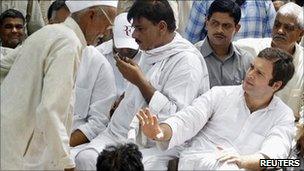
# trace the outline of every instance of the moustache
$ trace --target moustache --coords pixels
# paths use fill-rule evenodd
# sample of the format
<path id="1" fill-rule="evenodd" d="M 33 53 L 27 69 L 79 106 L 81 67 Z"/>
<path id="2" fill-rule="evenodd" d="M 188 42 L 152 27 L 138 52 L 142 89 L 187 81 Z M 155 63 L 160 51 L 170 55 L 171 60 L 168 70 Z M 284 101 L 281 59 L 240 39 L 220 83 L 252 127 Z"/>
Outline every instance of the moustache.
<path id="1" fill-rule="evenodd" d="M 277 39 L 277 38 L 286 40 L 287 38 L 284 36 L 276 34 L 276 35 L 273 36 L 273 39 Z"/>
<path id="2" fill-rule="evenodd" d="M 218 36 L 225 37 L 225 35 L 218 33 L 217 34 L 213 34 L 213 36 Z"/>

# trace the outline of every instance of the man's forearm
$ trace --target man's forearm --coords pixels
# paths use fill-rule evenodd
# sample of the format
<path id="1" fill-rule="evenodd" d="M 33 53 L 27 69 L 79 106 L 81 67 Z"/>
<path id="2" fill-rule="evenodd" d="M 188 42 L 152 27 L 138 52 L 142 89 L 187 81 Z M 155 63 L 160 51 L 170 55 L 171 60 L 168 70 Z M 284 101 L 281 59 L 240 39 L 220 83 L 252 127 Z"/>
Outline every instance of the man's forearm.
<path id="1" fill-rule="evenodd" d="M 78 129 L 74 131 L 71 136 L 70 141 L 70 146 L 75 147 L 75 146 L 89 142 L 89 141 L 85 135 L 79 130 Z"/>
<path id="2" fill-rule="evenodd" d="M 260 159 L 265 159 L 265 157 L 261 154 L 255 154 L 251 155 L 246 155 L 242 156 L 242 160 L 240 168 L 243 168 L 249 170 L 260 170 L 264 169 L 260 167 Z"/>
<path id="3" fill-rule="evenodd" d="M 141 92 L 146 102 L 149 103 L 151 99 L 152 98 L 154 93 L 157 90 L 150 84 L 149 80 L 148 82 L 145 78 L 143 79 L 141 79 L 137 84 L 137 86 Z"/>

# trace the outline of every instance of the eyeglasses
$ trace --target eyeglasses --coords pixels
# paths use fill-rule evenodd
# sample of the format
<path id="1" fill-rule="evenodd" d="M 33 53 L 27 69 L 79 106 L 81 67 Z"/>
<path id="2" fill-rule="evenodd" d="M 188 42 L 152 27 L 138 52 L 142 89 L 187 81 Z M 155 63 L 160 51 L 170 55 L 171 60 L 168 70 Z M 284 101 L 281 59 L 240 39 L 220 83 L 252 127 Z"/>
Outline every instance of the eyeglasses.
<path id="1" fill-rule="evenodd" d="M 110 18 L 107 13 L 106 13 L 102 7 L 101 7 L 97 9 L 100 9 L 107 19 L 109 21 L 110 25 L 111 26 L 108 26 L 107 30 L 111 30 L 113 27 L 113 23 L 110 19 Z"/>

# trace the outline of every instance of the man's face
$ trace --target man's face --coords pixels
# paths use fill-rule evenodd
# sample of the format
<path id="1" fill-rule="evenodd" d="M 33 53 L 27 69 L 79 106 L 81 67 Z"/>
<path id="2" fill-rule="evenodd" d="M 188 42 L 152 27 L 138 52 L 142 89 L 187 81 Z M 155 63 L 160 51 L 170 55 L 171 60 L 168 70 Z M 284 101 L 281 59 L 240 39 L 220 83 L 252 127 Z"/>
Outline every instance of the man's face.
<path id="1" fill-rule="evenodd" d="M 16 48 L 18 44 L 19 44 L 23 41 L 25 37 L 24 24 L 23 20 L 20 18 L 6 18 L 3 20 L 3 24 L 0 27 L 0 36 L 2 43 L 2 45 L 3 47 Z"/>
<path id="2" fill-rule="evenodd" d="M 159 47 L 161 38 L 158 24 L 155 25 L 150 21 L 143 17 L 139 17 L 141 18 L 133 19 L 133 24 L 131 25 L 135 28 L 133 33 L 132 36 L 138 44 L 140 49 L 145 51 L 153 49 L 157 47 Z"/>
<path id="3" fill-rule="evenodd" d="M 273 78 L 272 74 L 273 68 L 273 62 L 263 58 L 256 57 L 252 62 L 251 61 L 250 67 L 247 71 L 243 84 L 243 88 L 246 93 L 252 96 L 261 97 L 268 94 L 268 95 L 274 93 L 274 86 L 269 86 L 269 81 Z"/>
<path id="4" fill-rule="evenodd" d="M 226 46 L 230 44 L 236 32 L 239 30 L 240 26 L 241 25 L 235 25 L 234 19 L 227 13 L 218 12 L 214 12 L 216 13 L 213 13 L 209 20 L 206 20 L 206 27 L 208 31 L 207 32 L 208 37 L 211 44 L 218 45 L 226 45 Z"/>
<path id="5" fill-rule="evenodd" d="M 116 54 L 117 52 L 119 56 L 123 57 L 127 57 L 131 59 L 133 59 L 138 52 L 138 50 L 127 48 L 115 48 Z"/>
<path id="6" fill-rule="evenodd" d="M 106 15 L 110 18 L 109 19 L 106 17 L 105 16 L 101 10 L 102 9 L 94 9 L 94 12 L 92 12 L 87 15 L 88 17 L 86 23 L 86 28 L 84 32 L 85 37 L 88 45 L 97 45 L 98 42 L 101 37 L 103 37 L 104 32 L 110 28 L 112 21 L 113 21 L 116 14 L 116 10 L 114 7 L 113 10 L 107 10 L 111 12 L 110 13 Z"/>
<path id="7" fill-rule="evenodd" d="M 290 16 L 285 16 L 278 14 L 277 15 L 274 24 L 272 32 L 272 43 L 273 47 L 279 48 L 288 52 L 294 47 L 296 42 L 303 34 L 304 30 L 301 30 L 297 24 L 297 22 L 295 18 Z"/>

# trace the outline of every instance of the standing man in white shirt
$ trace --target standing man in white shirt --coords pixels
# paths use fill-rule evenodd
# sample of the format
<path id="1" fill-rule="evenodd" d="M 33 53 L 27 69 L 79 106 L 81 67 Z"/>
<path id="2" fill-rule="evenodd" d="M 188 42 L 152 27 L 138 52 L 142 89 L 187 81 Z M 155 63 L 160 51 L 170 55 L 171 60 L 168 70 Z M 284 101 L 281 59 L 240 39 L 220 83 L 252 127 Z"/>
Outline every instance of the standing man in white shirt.
<path id="1" fill-rule="evenodd" d="M 284 88 L 276 93 L 277 96 L 281 98 L 283 102 L 287 104 L 293 111 L 296 118 L 300 118 L 299 113 L 302 104 L 301 99 L 302 94 L 303 96 L 304 84 L 304 52 L 303 48 L 297 42 L 298 39 L 304 35 L 304 15 L 303 8 L 292 2 L 289 2 L 281 7 L 278 11 L 276 16 L 275 21 L 272 32 L 272 38 L 251 38 L 238 40 L 235 44 L 255 56 L 262 50 L 267 47 L 279 48 L 291 54 L 293 58 L 293 63 L 295 66 L 295 73 L 293 77 Z"/>
<path id="2" fill-rule="evenodd" d="M 139 48 L 143 51 L 139 65 L 126 57 L 117 58 L 117 67 L 125 79 L 132 83 L 127 88 L 125 92 L 125 96 L 115 111 L 106 130 L 88 144 L 86 148 L 78 153 L 75 158 L 76 168 L 80 170 L 92 170 L 96 169 L 96 161 L 98 154 L 108 145 L 127 142 L 128 132 L 130 129 L 130 124 L 136 113 L 140 108 L 149 106 L 160 118 L 164 119 L 188 105 L 199 95 L 209 89 L 209 84 L 208 73 L 205 62 L 199 51 L 189 42 L 181 37 L 175 30 L 175 21 L 173 12 L 168 1 L 136 1 L 129 11 L 128 16 L 129 20 L 133 19 L 133 25 L 135 29 L 132 36 L 139 45 Z M 141 136 L 135 132 L 134 137 Z M 146 143 L 142 147 L 148 147 Z M 148 142 L 149 144 L 154 142 Z"/>
<path id="3" fill-rule="evenodd" d="M 10 53 L 0 60 L 1 77 L 8 73 L 1 85 L 1 169 L 6 170 L 10 169 L 21 170 L 25 169 L 30 170 L 60 170 L 73 168 L 75 165 L 73 161 L 70 157 L 69 146 L 73 109 L 73 92 L 74 82 L 76 75 L 83 48 L 90 44 L 94 44 L 98 38 L 103 34 L 110 24 L 109 20 L 114 19 L 115 13 L 112 8 L 113 1 L 66 1 L 67 4 L 72 14 L 64 23 L 44 27 L 27 38 L 21 47 Z"/>
<path id="4" fill-rule="evenodd" d="M 197 98 L 191 105 L 158 124 L 158 120 L 155 115 L 151 115 L 149 110 L 141 110 L 137 116 L 140 120 L 141 127 L 146 136 L 155 140 L 165 149 L 169 149 L 186 141 L 191 140 L 188 147 L 181 153 L 178 168 L 181 170 L 220 170 L 218 169 L 232 170 L 243 169 L 256 170 L 263 169 L 259 167 L 260 159 L 283 159 L 287 158 L 291 148 L 291 143 L 295 129 L 294 124 L 294 117 L 291 109 L 273 94 L 283 88 L 292 77 L 294 71 L 294 67 L 291 55 L 279 49 L 270 48 L 261 51 L 251 64 L 247 72 L 244 82 L 242 86 L 233 86 L 213 87 L 211 90 Z"/>
<path id="5" fill-rule="evenodd" d="M 105 129 L 110 119 L 109 112 L 113 103 L 114 103 L 116 96 L 115 78 L 110 64 L 107 60 L 104 55 L 99 52 L 94 46 L 87 46 L 83 51 L 82 59 L 76 79 L 75 92 L 75 107 L 73 119 L 73 126 L 70 141 L 70 145 L 73 147 L 89 142 Z M 48 11 L 48 19 L 51 24 L 64 22 L 70 14 L 69 10 L 65 4 L 65 1 L 57 0 L 53 2 Z"/>

